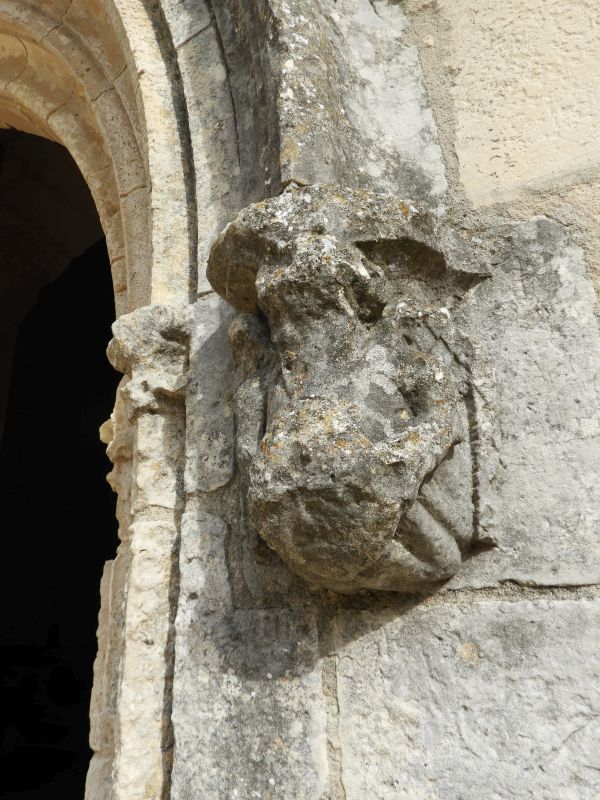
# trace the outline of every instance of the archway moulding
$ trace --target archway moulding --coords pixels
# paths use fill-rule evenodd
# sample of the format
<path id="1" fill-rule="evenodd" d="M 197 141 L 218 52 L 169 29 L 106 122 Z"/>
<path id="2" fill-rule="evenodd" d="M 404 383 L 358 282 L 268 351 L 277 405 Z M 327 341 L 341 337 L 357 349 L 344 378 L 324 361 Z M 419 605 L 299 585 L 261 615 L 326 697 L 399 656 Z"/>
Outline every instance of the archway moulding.
<path id="1" fill-rule="evenodd" d="M 184 413 L 179 386 L 166 385 L 151 371 L 164 353 L 185 361 L 187 348 L 171 338 L 172 328 L 179 326 L 179 339 L 186 339 L 188 305 L 196 290 L 196 227 L 195 190 L 190 181 L 189 147 L 175 59 L 160 6 L 137 0 L 0 0 L 0 128 L 12 128 L 58 142 L 69 151 L 90 189 L 107 239 L 113 277 L 116 310 L 126 338 L 131 325 L 141 324 L 143 332 L 132 340 L 139 352 L 120 357 L 115 365 L 127 373 L 118 395 L 114 415 L 101 431 L 114 467 L 109 480 L 117 494 L 117 515 L 121 544 L 114 560 L 106 563 L 101 589 L 102 603 L 98 630 L 99 650 L 94 669 L 90 743 L 94 751 L 85 796 L 131 800 L 137 797 L 163 797 L 168 773 L 165 760 L 171 747 L 163 723 L 170 682 L 165 670 L 165 653 L 170 644 L 170 581 L 181 512 L 180 494 Z M 134 389 L 147 383 L 155 387 L 162 402 L 149 410 Z"/>
<path id="2" fill-rule="evenodd" d="M 0 127 L 12 127 L 58 141 L 70 151 L 92 192 L 107 239 L 113 274 L 117 315 L 153 302 L 186 303 L 194 290 L 195 273 L 189 234 L 195 224 L 184 167 L 182 135 L 175 108 L 173 80 L 155 33 L 156 22 L 140 0 L 0 0 Z"/>

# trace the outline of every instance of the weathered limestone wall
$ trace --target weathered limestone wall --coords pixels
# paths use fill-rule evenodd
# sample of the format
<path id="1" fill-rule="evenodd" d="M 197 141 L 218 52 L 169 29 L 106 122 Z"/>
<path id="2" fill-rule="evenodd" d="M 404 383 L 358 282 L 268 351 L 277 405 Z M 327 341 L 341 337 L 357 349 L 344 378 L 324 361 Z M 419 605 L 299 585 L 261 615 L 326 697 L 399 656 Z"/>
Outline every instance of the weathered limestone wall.
<path id="1" fill-rule="evenodd" d="M 597 76 L 600 41 L 594 4 L 578 0 L 573 2 L 488 4 L 444 3 L 431 4 L 410 0 L 413 38 L 418 45 L 428 92 L 435 111 L 440 140 L 457 204 L 466 209 L 497 209 L 512 220 L 543 213 L 569 227 L 576 242 L 584 247 L 590 276 L 598 282 L 598 144 L 594 133 L 598 112 Z"/>
<path id="2" fill-rule="evenodd" d="M 181 76 L 161 5 L 131 0 L 0 0 L 0 128 L 15 128 L 56 142 L 67 148 L 89 186 L 107 242 L 111 261 L 117 316 L 161 302 L 184 306 L 180 316 L 172 309 L 172 320 L 185 319 L 188 301 L 195 296 L 197 272 L 197 223 L 192 154 Z M 169 722 L 172 634 L 173 580 L 179 531 L 183 428 L 182 401 L 164 402 L 147 414 L 144 397 L 130 398 L 125 380 L 120 390 L 114 417 L 101 431 L 115 466 L 109 479 L 118 495 L 117 506 L 121 544 L 115 558 L 106 565 L 103 580 L 90 740 L 94 753 L 86 793 L 92 797 L 162 796 L 167 790 L 171 736 Z M 26 202 L 19 221 L 33 253 L 21 273 L 29 291 L 44 281 L 55 265 L 54 238 L 62 236 L 61 197 L 46 219 L 55 223 L 43 238 L 35 230 L 44 224 Z M 153 322 L 160 328 L 161 305 L 140 316 L 144 331 L 130 357 L 116 360 L 134 386 L 140 359 L 149 367 L 142 383 L 161 365 L 160 353 L 144 351 Z M 78 226 L 79 211 L 71 214 L 68 244 L 85 236 L 85 226 Z M 163 401 L 171 383 L 158 380 L 158 391 Z M 15 199 L 22 204 L 27 185 L 25 175 Z M 11 280 L 9 258 L 3 263 L 4 280 Z M 64 202 L 79 203 L 75 193 Z M 182 323 L 180 337 L 187 336 Z"/>
<path id="3" fill-rule="evenodd" d="M 586 1 L 521 3 L 517 0 L 499 5 L 492 2 L 438 2 L 433 4 L 412 0 L 407 5 L 413 18 L 413 33 L 425 68 L 426 80 L 443 143 L 449 155 L 454 143 L 456 161 L 448 166 L 455 171 L 469 201 L 475 206 L 488 206 L 561 185 L 580 183 L 593 178 L 598 162 L 598 145 L 593 134 L 599 109 L 595 87 L 598 81 L 598 35 L 595 4 Z"/>
<path id="4" fill-rule="evenodd" d="M 599 792 L 597 659 L 600 502 L 595 476 L 600 465 L 597 368 L 600 345 L 593 280 L 597 259 L 594 126 L 597 102 L 593 76 L 600 47 L 587 2 L 524 4 L 360 1 L 255 4 L 262 29 L 249 25 L 254 5 L 216 4 L 239 130 L 254 132 L 239 143 L 244 203 L 260 198 L 261 166 L 267 196 L 292 181 L 387 191 L 414 205 L 427 204 L 487 263 L 491 275 L 470 289 L 453 312 L 454 322 L 496 373 L 488 407 L 496 421 L 487 434 L 487 485 L 473 483 L 473 514 L 486 514 L 487 547 L 471 550 L 456 577 L 436 591 L 407 598 L 387 592 L 346 597 L 308 587 L 277 559 L 247 523 L 244 484 L 235 465 L 233 418 L 237 418 L 238 466 L 247 456 L 239 443 L 240 427 L 256 410 L 240 401 L 226 334 L 233 313 L 211 294 L 201 298 L 190 357 L 192 384 L 187 399 L 186 509 L 182 529 L 173 698 L 173 798 L 393 798 L 595 798 Z M 240 112 L 243 93 L 260 110 L 253 126 Z"/>
<path id="5" fill-rule="evenodd" d="M 88 800 L 230 800 L 478 799 L 484 797 L 591 800 L 599 795 L 597 635 L 600 559 L 598 324 L 594 289 L 599 267 L 595 77 L 600 47 L 593 3 L 417 0 L 40 0 L 0 0 L 0 121 L 60 141 L 70 149 L 90 185 L 110 241 L 119 317 L 109 355 L 124 377 L 112 420 L 101 430 L 112 460 L 122 546 L 105 571 L 92 716 L 93 761 Z"/>

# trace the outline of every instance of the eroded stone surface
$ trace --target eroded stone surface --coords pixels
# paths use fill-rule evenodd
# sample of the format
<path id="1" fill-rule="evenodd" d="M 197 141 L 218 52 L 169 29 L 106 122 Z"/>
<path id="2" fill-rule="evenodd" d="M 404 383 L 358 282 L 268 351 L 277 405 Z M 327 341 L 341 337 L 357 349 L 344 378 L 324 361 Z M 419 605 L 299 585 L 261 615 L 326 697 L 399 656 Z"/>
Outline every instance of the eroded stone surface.
<path id="1" fill-rule="evenodd" d="M 191 493 L 199 491 L 213 491 L 226 485 L 234 476 L 234 433 L 232 375 L 234 367 L 226 331 L 233 316 L 232 309 L 213 293 L 199 300 L 194 306 L 193 317 L 194 321 L 190 345 L 189 369 L 186 401 L 187 435 L 194 446 L 189 455 L 186 467 L 186 492 Z"/>
<path id="2" fill-rule="evenodd" d="M 350 611 L 338 617 L 339 688 L 330 647 L 325 678 L 316 641 L 324 603 L 356 602 L 303 588 L 271 551 L 260 550 L 236 498 L 258 457 L 265 495 L 289 476 L 267 478 L 266 457 L 255 450 L 270 425 L 269 454 L 278 435 L 295 480 L 307 471 L 294 444 L 311 440 L 324 486 L 332 460 L 323 422 L 348 425 L 357 453 L 364 444 L 354 429 L 392 439 L 399 431 L 388 421 L 406 410 L 386 391 L 412 377 L 393 369 L 392 338 L 407 362 L 417 345 L 429 357 L 413 375 L 417 396 L 440 362 L 445 394 L 457 412 L 432 448 L 435 477 L 423 482 L 414 508 L 425 514 L 427 498 L 446 513 L 441 526 L 498 539 L 499 547 L 469 560 L 449 586 L 456 591 L 513 581 L 540 586 L 600 581 L 598 335 L 594 299 L 581 256 L 562 227 L 546 219 L 504 227 L 481 211 L 481 251 L 492 253 L 491 276 L 445 306 L 431 290 L 441 284 L 404 276 L 402 289 L 423 288 L 392 332 L 377 319 L 379 291 L 364 293 L 362 266 L 387 284 L 405 229 L 390 212 L 356 242 L 339 234 L 340 220 L 324 211 L 312 232 L 322 257 L 303 297 L 298 282 L 281 301 L 275 256 L 287 265 L 293 251 L 310 267 L 309 245 L 298 247 L 286 217 L 267 220 L 275 239 L 259 300 L 272 323 L 269 337 L 257 316 L 241 318 L 232 331 L 236 376 L 225 335 L 227 313 L 215 298 L 203 298 L 192 314 L 159 313 L 177 335 L 158 338 L 144 323 L 121 355 L 137 372 L 120 396 L 111 445 L 124 546 L 105 576 L 92 741 L 98 752 L 89 781 L 89 798 L 111 797 L 116 755 L 117 795 L 125 800 L 166 794 L 170 767 L 169 701 L 179 516 L 183 502 L 183 403 L 188 365 L 177 316 L 192 337 L 186 430 L 187 455 L 173 701 L 176 744 L 172 797 L 311 798 L 507 798 L 590 800 L 597 796 L 597 602 L 486 603 L 418 609 L 402 615 Z M 3 33 L 2 50 L 3 122 L 63 139 L 79 156 L 102 210 L 110 242 L 119 313 L 154 298 L 189 299 L 199 252 L 199 288 L 204 292 L 202 264 L 214 234 L 234 210 L 293 183 L 328 181 L 439 202 L 446 186 L 435 131 L 404 11 L 415 4 L 438 10 L 450 25 L 419 43 L 423 51 L 442 50 L 437 78 L 457 107 L 435 111 L 446 126 L 446 156 L 457 164 L 468 200 L 481 207 L 592 175 L 597 163 L 595 80 L 597 32 L 591 0 L 519 3 L 358 0 L 257 0 L 136 2 L 42 0 L 2 4 L 2 13 L 54 52 L 50 59 Z M 491 382 L 477 348 L 488 352 L 497 372 L 499 439 L 490 428 Z M 385 464 L 380 474 L 358 473 L 351 489 L 387 492 Z M 582 227 L 577 209 L 593 205 L 593 186 L 575 187 L 569 225 Z M 368 330 L 348 362 L 342 318 Z M 511 209 L 512 216 L 560 215 L 540 194 L 534 210 Z M 237 383 L 238 476 L 234 469 L 232 376 Z M 72 97 L 51 82 L 63 76 L 63 56 L 78 88 Z M 234 291 L 252 290 L 247 312 L 255 310 L 256 263 Z M 307 318 L 281 325 L 292 301 L 305 301 Z M 289 398 L 309 411 L 298 427 L 286 408 Z M 337 404 L 343 392 L 356 398 L 342 415 Z M 429 404 L 418 424 L 441 419 Z M 331 257 L 331 282 L 321 281 L 325 257 Z M 41 82 L 41 97 L 32 97 L 32 70 Z M 343 475 L 348 463 L 340 456 L 333 475 Z M 460 363 L 443 350 L 441 330 Z M 456 264 L 447 273 L 461 276 L 469 264 Z M 434 568 L 451 563 L 439 549 Z M 418 215 L 406 225 L 413 243 Z M 457 184 L 443 202 L 456 205 Z M 427 469 L 412 461 L 415 476 Z"/>
<path id="3" fill-rule="evenodd" d="M 227 521 L 237 522 L 239 508 L 233 462 L 233 368 L 227 334 L 233 310 L 215 295 L 197 302 L 190 354 L 190 377 L 186 403 L 188 418 L 185 486 L 187 501 L 181 527 L 173 696 L 173 721 L 175 744 L 171 797 L 175 800 L 238 798 L 244 800 L 259 798 L 321 800 L 327 787 L 326 725 L 317 639 L 317 618 L 314 608 L 289 608 L 285 601 L 263 608 L 240 605 L 240 570 L 244 564 L 230 544 L 231 532 Z M 248 548 L 247 557 L 254 560 L 257 554 Z M 266 595 L 260 595 L 260 603 L 266 606 Z"/>
<path id="4" fill-rule="evenodd" d="M 364 588 L 412 591 L 451 577 L 476 539 L 481 542 L 484 516 L 473 509 L 473 474 L 478 469 L 469 429 L 485 437 L 485 422 L 477 417 L 475 391 L 489 401 L 490 381 L 476 362 L 481 358 L 474 347 L 452 327 L 451 312 L 488 273 L 482 259 L 426 209 L 405 204 L 392 197 L 324 186 L 290 190 L 275 200 L 250 207 L 238 215 L 212 247 L 208 275 L 218 292 L 240 310 L 263 312 L 270 333 L 255 316 L 240 317 L 232 326 L 230 336 L 239 371 L 237 401 L 237 457 L 247 492 L 249 521 L 292 569 L 316 585 L 346 592 Z"/>
<path id="5" fill-rule="evenodd" d="M 122 541 L 116 560 L 106 570 L 103 601 L 109 605 L 102 612 L 99 637 L 102 650 L 96 664 L 96 683 L 93 700 L 94 719 L 92 744 L 98 753 L 93 759 L 85 794 L 91 799 L 111 797 L 115 800 L 159 800 L 167 795 L 170 779 L 170 761 L 173 744 L 170 716 L 173 662 L 172 643 L 180 519 L 182 508 L 185 418 L 184 401 L 192 313 L 189 307 L 147 306 L 121 318 L 113 327 L 113 339 L 107 350 L 114 366 L 127 375 L 120 387 L 116 411 L 101 432 L 115 467 L 108 480 L 119 495 L 117 506 Z"/>
<path id="6" fill-rule="evenodd" d="M 427 104 L 416 49 L 403 39 L 408 22 L 400 6 L 359 0 L 349 0 L 343 7 L 328 0 L 230 0 L 212 4 L 223 44 L 236 115 L 240 158 L 246 202 L 277 194 L 292 181 L 303 184 L 328 183 L 396 192 L 403 196 L 434 201 L 445 191 L 446 181 L 433 118 Z"/>
<path id="7" fill-rule="evenodd" d="M 443 161 L 437 139 L 436 125 L 423 87 L 417 48 L 407 44 L 408 20 L 401 5 L 371 0 L 349 0 L 342 6 L 332 3 L 329 10 L 333 38 L 338 47 L 339 72 L 342 84 L 342 116 L 347 118 L 352 135 L 346 157 L 355 161 L 348 173 L 356 172 L 362 185 L 412 198 L 434 202 L 447 188 Z"/>
<path id="8" fill-rule="evenodd" d="M 600 693 L 598 689 L 600 602 L 596 601 L 478 602 L 457 606 L 417 607 L 401 615 L 347 612 L 339 619 L 340 653 L 337 673 L 342 745 L 342 779 L 347 800 L 383 799 L 445 800 L 449 798 L 507 800 L 529 796 L 533 800 L 595 800 L 600 791 L 600 760 L 597 744 L 600 733 Z"/>

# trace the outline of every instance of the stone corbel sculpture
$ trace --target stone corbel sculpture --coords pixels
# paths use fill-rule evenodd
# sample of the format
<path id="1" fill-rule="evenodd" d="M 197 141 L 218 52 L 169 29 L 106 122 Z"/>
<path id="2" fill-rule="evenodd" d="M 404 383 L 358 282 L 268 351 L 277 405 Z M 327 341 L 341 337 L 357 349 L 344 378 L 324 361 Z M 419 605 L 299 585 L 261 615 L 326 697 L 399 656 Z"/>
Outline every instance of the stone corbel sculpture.
<path id="1" fill-rule="evenodd" d="M 240 312 L 229 331 L 237 366 L 237 457 L 246 498 L 246 519 L 290 567 L 313 585 L 345 593 L 373 589 L 409 592 L 422 590 L 450 578 L 461 565 L 462 556 L 483 540 L 480 521 L 477 440 L 481 435 L 473 383 L 474 350 L 452 327 L 452 310 L 488 273 L 467 242 L 446 229 L 432 212 L 411 207 L 388 195 L 319 186 L 291 188 L 278 197 L 245 208 L 214 242 L 209 261 L 209 280 L 216 291 Z"/>

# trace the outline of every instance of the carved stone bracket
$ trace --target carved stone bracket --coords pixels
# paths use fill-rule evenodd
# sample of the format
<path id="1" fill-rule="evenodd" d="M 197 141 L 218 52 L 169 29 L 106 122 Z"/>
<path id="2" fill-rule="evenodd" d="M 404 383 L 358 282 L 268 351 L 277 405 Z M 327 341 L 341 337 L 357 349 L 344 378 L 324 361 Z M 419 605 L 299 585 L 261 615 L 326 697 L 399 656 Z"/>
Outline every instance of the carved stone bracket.
<path id="1" fill-rule="evenodd" d="M 314 585 L 346 593 L 368 589 L 419 591 L 451 577 L 482 534 L 479 502 L 481 467 L 478 449 L 487 425 L 481 419 L 482 358 L 453 324 L 453 313 L 465 296 L 489 274 L 485 264 L 469 243 L 444 225 L 434 212 L 402 202 L 395 197 L 336 187 L 293 187 L 279 196 L 244 209 L 214 243 L 209 260 L 209 280 L 216 291 L 240 312 L 229 333 L 237 364 L 237 458 L 246 497 L 246 519 L 291 568 Z"/>

